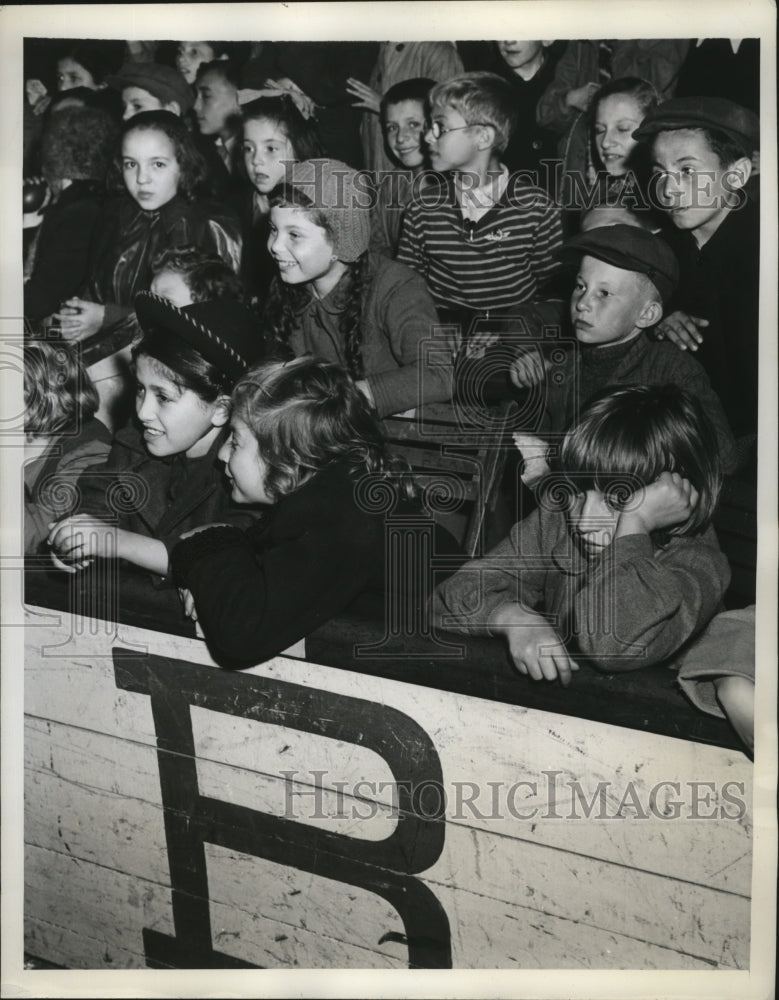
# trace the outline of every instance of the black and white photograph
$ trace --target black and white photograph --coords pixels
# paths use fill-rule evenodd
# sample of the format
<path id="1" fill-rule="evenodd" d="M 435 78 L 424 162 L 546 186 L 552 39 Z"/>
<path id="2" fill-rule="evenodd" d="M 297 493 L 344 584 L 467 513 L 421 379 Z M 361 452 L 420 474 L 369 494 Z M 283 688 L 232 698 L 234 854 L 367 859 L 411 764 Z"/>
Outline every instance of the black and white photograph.
<path id="1" fill-rule="evenodd" d="M 0 270 L 0 577 L 2 660 L 2 997 L 630 997 L 766 1000 L 774 995 L 777 855 L 777 245 L 776 6 L 770 2 L 461 1 L 457 2 L 2 6 L 2 255 Z"/>

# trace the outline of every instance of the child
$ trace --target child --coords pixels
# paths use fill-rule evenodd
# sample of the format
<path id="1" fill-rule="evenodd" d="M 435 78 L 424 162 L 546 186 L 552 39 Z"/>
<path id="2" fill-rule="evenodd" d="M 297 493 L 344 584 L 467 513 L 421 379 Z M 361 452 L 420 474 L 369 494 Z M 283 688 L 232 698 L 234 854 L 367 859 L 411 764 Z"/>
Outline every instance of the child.
<path id="1" fill-rule="evenodd" d="M 239 303 L 228 300 L 198 303 L 181 309 L 150 293 L 139 293 L 134 307 L 145 336 L 132 349 L 138 424 L 119 431 L 106 464 L 79 480 L 82 501 L 79 513 L 53 526 L 48 540 L 57 564 L 73 573 L 95 559 L 113 555 L 158 576 L 168 576 L 168 552 L 185 530 L 214 521 L 246 523 L 251 517 L 232 509 L 216 459 L 225 438 L 233 383 L 260 357 L 262 343 L 252 316 Z"/>
<path id="2" fill-rule="evenodd" d="M 53 198 L 44 209 L 42 222 L 31 252 L 32 264 L 24 289 L 25 318 L 30 321 L 41 321 L 53 314 L 64 300 L 77 293 L 83 286 L 88 276 L 90 242 L 101 212 L 105 191 L 106 172 L 116 144 L 118 131 L 108 113 L 95 108 L 75 107 L 59 110 L 50 116 L 42 134 L 41 155 L 42 172 Z"/>
<path id="3" fill-rule="evenodd" d="M 24 347 L 24 389 L 26 445 L 40 453 L 24 463 L 25 497 L 25 553 L 36 553 L 48 535 L 51 520 L 68 512 L 79 475 L 87 468 L 105 462 L 110 450 L 111 438 L 105 426 L 94 417 L 98 407 L 98 396 L 74 348 L 69 345 L 44 341 L 30 341 Z"/>
<path id="4" fill-rule="evenodd" d="M 101 397 L 101 416 L 114 425 L 116 408 L 122 392 L 129 343 L 136 331 L 132 308 L 134 294 L 149 287 L 151 279 L 150 261 L 165 247 L 191 245 L 218 252 L 236 271 L 239 267 L 241 246 L 237 220 L 227 210 L 193 201 L 193 192 L 203 177 L 204 165 L 182 120 L 168 111 L 149 111 L 138 114 L 125 123 L 121 139 L 121 153 L 117 167 L 123 176 L 125 191 L 107 204 L 90 251 L 89 278 L 84 294 L 68 299 L 54 318 L 60 321 L 63 338 L 79 341 L 100 333 L 109 353 L 90 370 Z"/>
<path id="5" fill-rule="evenodd" d="M 189 591 L 188 608 L 200 624 L 215 660 L 223 665 L 242 668 L 264 661 L 296 642 L 350 605 L 367 586 L 384 584 L 385 554 L 385 514 L 372 511 L 357 499 L 356 484 L 367 476 L 378 479 L 393 493 L 401 486 L 386 450 L 380 423 L 342 367 L 306 357 L 289 362 L 269 362 L 251 370 L 238 382 L 233 393 L 232 436 L 220 451 L 236 502 L 270 505 L 265 516 L 246 531 L 220 526 L 190 534 L 174 548 L 170 562 L 176 584 Z"/>
<path id="6" fill-rule="evenodd" d="M 275 269 L 267 249 L 270 211 L 269 193 L 284 180 L 292 163 L 323 156 L 314 122 L 303 117 L 290 96 L 286 94 L 274 97 L 261 97 L 242 106 L 242 145 L 245 170 L 251 186 L 242 207 L 244 243 L 241 276 L 250 296 L 264 301 Z"/>
<path id="7" fill-rule="evenodd" d="M 153 277 L 150 288 L 152 293 L 180 308 L 199 302 L 223 300 L 243 301 L 244 295 L 243 287 L 237 275 L 218 255 L 205 253 L 196 247 L 186 246 L 162 251 L 151 263 Z"/>
<path id="8" fill-rule="evenodd" d="M 289 181 L 271 196 L 271 232 L 268 247 L 278 269 L 264 314 L 264 326 L 282 349 L 297 355 L 308 353 L 343 365 L 381 416 L 407 411 L 422 404 L 445 401 L 451 397 L 451 371 L 445 364 L 427 366 L 421 357 L 422 345 L 436 336 L 438 355 L 455 349 L 450 337 L 435 334 L 439 319 L 422 279 L 414 271 L 385 257 L 367 252 L 370 232 L 370 192 L 358 188 L 359 175 L 339 161 L 323 159 L 294 164 Z"/>
<path id="9" fill-rule="evenodd" d="M 633 134 L 645 117 L 657 104 L 657 94 L 651 83 L 636 77 L 624 77 L 609 81 L 594 95 L 588 114 L 592 144 L 592 173 L 587 199 L 587 206 L 594 205 L 585 212 L 581 229 L 596 228 L 599 214 L 621 209 L 624 214 L 635 214 L 646 228 L 659 228 L 656 222 L 647 218 L 650 206 L 647 194 L 649 171 L 645 147 L 633 138 Z"/>
<path id="10" fill-rule="evenodd" d="M 671 660 L 717 613 L 730 578 L 727 560 L 719 549 L 710 521 L 719 493 L 722 475 L 713 430 L 697 399 L 673 385 L 617 389 L 594 400 L 563 440 L 560 471 L 538 509 L 513 528 L 510 535 L 483 559 L 473 560 L 437 588 L 432 598 L 433 614 L 443 629 L 505 637 L 517 669 L 535 680 L 559 678 L 565 687 L 578 667 L 573 657 L 582 655 L 598 668 L 617 673 Z M 561 500 L 561 482 L 569 488 L 568 501 Z"/>
<path id="11" fill-rule="evenodd" d="M 387 147 L 395 163 L 405 169 L 388 171 L 379 176 L 376 202 L 371 221 L 371 250 L 384 253 L 391 258 L 396 257 L 405 210 L 417 191 L 421 191 L 420 180 L 426 164 L 426 147 L 423 141 L 426 116 L 425 109 L 428 95 L 435 82 L 426 78 L 415 78 L 403 81 L 388 89 L 381 101 L 380 118 Z"/>
<path id="12" fill-rule="evenodd" d="M 723 98 L 691 97 L 665 102 L 647 116 L 634 135 L 650 142 L 658 201 L 672 223 L 666 235 L 680 262 L 680 285 L 658 333 L 684 350 L 695 351 L 722 401 L 737 439 L 757 434 L 758 333 L 759 305 L 759 208 L 743 191 L 752 170 L 751 156 L 759 146 L 759 120 L 754 113 Z"/>
<path id="13" fill-rule="evenodd" d="M 434 88 L 430 94 L 431 122 L 425 136 L 433 169 L 450 174 L 441 190 L 422 193 L 406 210 L 397 260 L 414 268 L 425 278 L 437 308 L 455 310 L 454 319 L 509 310 L 537 298 L 543 285 L 557 270 L 552 254 L 562 241 L 560 214 L 543 191 L 518 179 L 510 182 L 507 168 L 499 160 L 511 134 L 513 119 L 512 95 L 507 83 L 492 73 L 466 73 Z"/>
<path id="14" fill-rule="evenodd" d="M 130 62 L 122 67 L 117 74 L 108 77 L 107 84 L 121 93 L 123 108 L 123 120 L 127 120 L 142 111 L 157 110 L 167 110 L 178 116 L 182 116 L 193 107 L 194 97 L 191 89 L 180 72 L 171 67 L 151 62 L 146 63 Z"/>
<path id="15" fill-rule="evenodd" d="M 594 229 L 565 243 L 564 254 L 580 261 L 570 308 L 570 313 L 578 346 L 570 347 L 563 362 L 555 365 L 541 357 L 538 350 L 520 357 L 511 374 L 514 384 L 524 388 L 544 381 L 542 435 L 547 439 L 561 435 L 570 422 L 575 421 L 584 404 L 597 392 L 608 386 L 632 384 L 654 385 L 672 383 L 695 395 L 715 427 L 718 455 L 727 472 L 736 465 L 735 445 L 726 417 L 702 367 L 670 345 L 655 342 L 645 334 L 662 318 L 664 306 L 673 292 L 679 274 L 675 256 L 661 238 L 634 226 L 615 225 Z M 518 432 L 514 440 L 526 459 L 524 482 L 531 487 L 547 470 L 544 458 L 546 446 L 530 435 Z"/>
<path id="16" fill-rule="evenodd" d="M 237 168 L 241 117 L 238 99 L 239 80 L 237 68 L 227 60 L 216 60 L 210 63 L 203 63 L 198 67 L 195 86 L 197 95 L 194 107 L 198 128 L 201 134 L 212 138 L 219 156 L 230 175 L 234 175 Z"/>
<path id="17" fill-rule="evenodd" d="M 197 72 L 201 64 L 221 60 L 229 59 L 233 51 L 231 43 L 227 42 L 207 41 L 179 41 L 175 60 L 177 69 L 191 87 L 195 84 Z"/>

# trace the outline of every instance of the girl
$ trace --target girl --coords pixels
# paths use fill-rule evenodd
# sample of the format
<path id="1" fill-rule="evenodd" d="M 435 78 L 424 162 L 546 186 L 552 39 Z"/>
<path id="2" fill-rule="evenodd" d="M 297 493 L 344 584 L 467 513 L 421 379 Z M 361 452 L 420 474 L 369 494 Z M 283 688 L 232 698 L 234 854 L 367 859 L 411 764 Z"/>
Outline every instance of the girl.
<path id="1" fill-rule="evenodd" d="M 423 278 L 407 267 L 369 251 L 371 193 L 358 187 L 358 175 L 340 161 L 323 159 L 293 165 L 289 183 L 276 189 L 272 195 L 269 249 L 277 268 L 265 312 L 265 326 L 281 348 L 296 355 L 308 353 L 342 364 L 381 416 L 402 412 L 421 404 L 448 400 L 451 396 L 451 367 L 445 364 L 430 365 L 420 362 L 424 342 L 436 338 L 438 357 L 456 350 L 452 337 L 436 333 L 438 317 Z"/>
<path id="2" fill-rule="evenodd" d="M 262 97 L 242 106 L 242 146 L 245 169 L 252 188 L 242 211 L 244 243 L 241 278 L 253 297 L 264 300 L 275 271 L 267 246 L 269 232 L 270 192 L 285 180 L 289 169 L 296 162 L 321 156 L 322 152 L 314 122 L 303 117 L 290 96 L 284 95 L 275 97 Z"/>
<path id="3" fill-rule="evenodd" d="M 594 208 L 584 213 L 581 224 L 583 230 L 611 223 L 642 224 L 651 229 L 658 229 L 656 221 L 650 217 L 647 187 L 650 172 L 646 154 L 647 147 L 633 138 L 633 133 L 658 102 L 657 92 L 651 83 L 637 77 L 622 77 L 605 84 L 594 96 L 587 115 L 587 121 L 590 138 L 590 180 L 598 192 Z"/>
<path id="4" fill-rule="evenodd" d="M 75 350 L 68 345 L 33 340 L 25 345 L 23 389 L 24 394 L 26 447 L 36 453 L 24 465 L 25 501 L 25 553 L 35 553 L 47 536 L 52 518 L 66 513 L 71 504 L 78 477 L 86 468 L 104 462 L 109 454 L 111 441 L 109 431 L 94 416 L 98 406 L 97 394 Z"/>
<path id="5" fill-rule="evenodd" d="M 193 190 L 203 178 L 204 164 L 182 119 L 165 110 L 142 112 L 123 124 L 120 156 L 115 166 L 123 178 L 124 191 L 108 204 L 98 224 L 90 255 L 89 278 L 84 295 L 69 298 L 55 316 L 66 340 L 82 340 L 99 333 L 107 348 L 96 352 L 104 358 L 90 370 L 101 397 L 101 411 L 109 420 L 122 389 L 130 341 L 137 330 L 132 311 L 133 298 L 138 291 L 148 289 L 151 278 L 150 262 L 157 253 L 171 246 L 192 245 L 220 254 L 236 271 L 240 263 L 241 242 L 236 219 L 225 210 L 193 201 Z"/>
<path id="6" fill-rule="evenodd" d="M 220 452 L 236 502 L 268 504 L 267 515 L 246 531 L 220 525 L 192 533 L 173 549 L 171 564 L 175 582 L 188 591 L 185 607 L 199 622 L 214 658 L 223 665 L 240 668 L 261 662 L 283 651 L 347 607 L 370 583 L 384 583 L 385 513 L 359 501 L 358 481 L 371 474 L 394 494 L 399 489 L 378 421 L 342 367 L 306 357 L 285 363 L 270 361 L 250 371 L 235 385 L 230 438 Z"/>
<path id="7" fill-rule="evenodd" d="M 230 300 L 197 303 L 181 309 L 150 293 L 140 293 L 134 305 L 145 336 L 131 349 L 136 383 L 137 425 L 119 431 L 106 464 L 78 481 L 82 499 L 80 513 L 52 526 L 48 540 L 57 565 L 74 573 L 95 559 L 113 554 L 160 577 L 168 574 L 168 551 L 184 530 L 213 521 L 249 522 L 252 516 L 233 510 L 216 459 L 226 435 L 231 390 L 237 378 L 259 358 L 261 341 L 254 319 L 240 303 Z"/>
<path id="8" fill-rule="evenodd" d="M 505 637 L 516 668 L 536 680 L 559 678 L 565 687 L 578 667 L 573 657 L 579 655 L 611 673 L 671 660 L 717 613 L 730 578 L 727 560 L 720 550 L 710 522 L 723 477 L 713 428 L 697 400 L 676 386 L 628 387 L 602 395 L 589 405 L 562 443 L 559 475 L 548 480 L 537 510 L 513 528 L 509 536 L 486 557 L 467 564 L 433 593 L 433 614 L 443 628 Z"/>

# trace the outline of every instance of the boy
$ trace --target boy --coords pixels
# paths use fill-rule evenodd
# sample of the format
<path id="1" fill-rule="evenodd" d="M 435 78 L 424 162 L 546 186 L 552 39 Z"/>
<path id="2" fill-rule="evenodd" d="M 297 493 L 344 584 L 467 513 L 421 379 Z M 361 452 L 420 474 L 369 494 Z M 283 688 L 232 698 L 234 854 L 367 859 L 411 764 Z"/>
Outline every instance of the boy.
<path id="1" fill-rule="evenodd" d="M 108 85 L 121 92 L 123 111 L 123 120 L 127 120 L 142 111 L 163 109 L 170 111 L 180 117 L 193 107 L 194 101 L 191 89 L 180 72 L 171 67 L 150 62 L 148 63 L 128 63 L 121 68 L 118 73 L 107 78 Z"/>
<path id="2" fill-rule="evenodd" d="M 735 464 L 735 445 L 724 411 L 701 365 L 669 344 L 655 342 L 645 334 L 662 319 L 664 305 L 673 293 L 679 275 L 675 256 L 663 239 L 636 226 L 614 225 L 592 230 L 568 241 L 563 248 L 565 255 L 581 258 L 569 310 L 577 343 L 557 365 L 542 359 L 538 351 L 522 355 L 514 364 L 510 377 L 516 386 L 526 388 L 545 380 L 544 409 L 539 428 L 545 437 L 559 436 L 575 420 L 589 399 L 607 386 L 675 384 L 697 397 L 715 428 L 724 470 L 731 471 Z M 520 431 L 514 439 L 525 460 L 524 483 L 533 486 L 547 471 L 547 442 Z"/>
<path id="3" fill-rule="evenodd" d="M 215 197 L 219 200 L 227 200 L 236 207 L 241 205 L 249 184 L 245 174 L 240 138 L 241 134 L 241 112 L 238 98 L 239 80 L 237 67 L 228 60 L 217 59 L 209 63 L 202 63 L 197 70 L 194 110 L 200 134 L 204 141 L 198 147 L 205 157 L 214 180 Z"/>
<path id="4" fill-rule="evenodd" d="M 552 254 L 562 243 L 561 215 L 542 189 L 512 179 L 499 159 L 509 140 L 514 118 L 512 94 L 508 84 L 493 73 L 477 72 L 463 74 L 433 88 L 430 94 L 431 119 L 425 136 L 433 169 L 446 174 L 441 186 L 417 195 L 406 211 L 397 259 L 422 273 L 442 317 L 464 322 L 477 314 L 506 313 L 539 297 L 540 289 L 558 268 Z"/>
<path id="5" fill-rule="evenodd" d="M 693 97 L 667 101 L 649 114 L 633 136 L 650 142 L 658 200 L 672 224 L 665 235 L 675 252 L 680 263 L 680 282 L 668 314 L 656 331 L 683 350 L 694 351 L 720 397 L 737 438 L 757 433 L 758 322 L 759 316 L 759 210 L 743 191 L 752 171 L 751 155 L 759 148 L 759 119 L 750 111 L 722 98 Z"/>
<path id="6" fill-rule="evenodd" d="M 395 164 L 405 168 L 384 172 L 378 175 L 379 184 L 376 203 L 371 222 L 371 249 L 394 258 L 397 252 L 405 209 L 414 196 L 414 180 L 424 172 L 426 147 L 423 141 L 426 116 L 425 110 L 426 100 L 435 81 L 427 78 L 412 78 L 392 86 L 383 97 L 380 106 L 380 118 L 385 142 Z"/>
<path id="7" fill-rule="evenodd" d="M 180 308 L 199 302 L 230 299 L 241 302 L 244 296 L 242 285 L 237 275 L 219 256 L 205 253 L 191 246 L 166 249 L 152 261 L 152 278 L 150 291 Z"/>

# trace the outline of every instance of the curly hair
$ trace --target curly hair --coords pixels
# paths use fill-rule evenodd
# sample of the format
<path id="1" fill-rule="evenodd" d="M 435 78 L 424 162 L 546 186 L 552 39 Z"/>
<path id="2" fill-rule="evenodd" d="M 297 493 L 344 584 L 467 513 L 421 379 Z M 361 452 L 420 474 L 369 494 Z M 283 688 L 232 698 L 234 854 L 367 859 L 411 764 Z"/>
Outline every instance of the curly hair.
<path id="1" fill-rule="evenodd" d="M 678 473 L 688 479 L 699 495 L 698 503 L 687 521 L 668 530 L 667 535 L 690 535 L 702 532 L 708 526 L 718 501 L 723 475 L 715 431 L 709 418 L 697 398 L 675 385 L 654 385 L 606 390 L 594 397 L 566 435 L 561 448 L 559 467 L 576 491 L 594 489 L 624 501 L 633 488 L 625 477 L 649 486 L 665 471 Z"/>
<path id="2" fill-rule="evenodd" d="M 125 187 L 122 177 L 122 149 L 124 140 L 132 131 L 155 130 L 167 136 L 173 145 L 175 157 L 180 169 L 178 193 L 189 201 L 194 200 L 196 190 L 207 179 L 207 166 L 202 154 L 198 151 L 184 120 L 180 117 L 167 110 L 142 111 L 124 122 L 115 158 L 109 170 L 109 187 L 113 190 L 123 191 Z"/>
<path id="3" fill-rule="evenodd" d="M 343 362 L 350 375 L 356 380 L 365 376 L 362 355 L 362 312 L 363 300 L 372 276 L 369 254 L 365 252 L 357 261 L 346 265 L 345 299 L 339 323 L 343 338 Z M 271 339 L 281 350 L 288 349 L 290 339 L 296 327 L 295 316 L 307 299 L 308 292 L 301 286 L 287 286 L 277 277 L 273 280 L 264 313 L 264 322 Z M 325 231 L 328 240 L 332 243 L 332 232 L 326 215 L 312 205 L 310 200 L 301 191 L 285 184 L 276 187 L 270 196 L 270 207 L 303 209 L 308 219 Z"/>
<path id="4" fill-rule="evenodd" d="M 66 343 L 46 341 L 30 341 L 24 347 L 23 391 L 25 407 L 25 431 L 30 434 L 45 435 L 75 431 L 83 423 L 93 418 L 99 406 L 98 394 L 74 346 Z"/>
<path id="5" fill-rule="evenodd" d="M 255 120 L 267 120 L 281 130 L 290 143 L 296 159 L 301 161 L 325 156 L 314 120 L 305 119 L 288 94 L 278 96 L 258 98 L 242 106 L 241 113 L 243 124 Z"/>
<path id="6" fill-rule="evenodd" d="M 117 140 L 118 129 L 108 112 L 92 107 L 64 107 L 48 118 L 41 139 L 41 170 L 49 185 L 58 180 L 87 179 L 104 182 Z"/>
<path id="7" fill-rule="evenodd" d="M 198 302 L 228 299 L 243 301 L 244 289 L 240 279 L 226 262 L 217 254 L 209 254 L 192 245 L 187 245 L 164 249 L 154 257 L 151 263 L 151 270 L 154 277 L 165 271 L 170 271 L 181 275 L 190 291 L 193 302 Z"/>
<path id="8" fill-rule="evenodd" d="M 296 490 L 324 468 L 338 461 L 345 461 L 355 478 L 366 473 L 398 474 L 401 479 L 406 467 L 388 454 L 383 428 L 374 411 L 342 366 L 307 356 L 287 362 L 276 361 L 266 362 L 247 372 L 237 383 L 233 392 L 233 416 L 242 420 L 258 442 L 258 450 L 266 466 L 265 491 L 274 501 Z"/>

